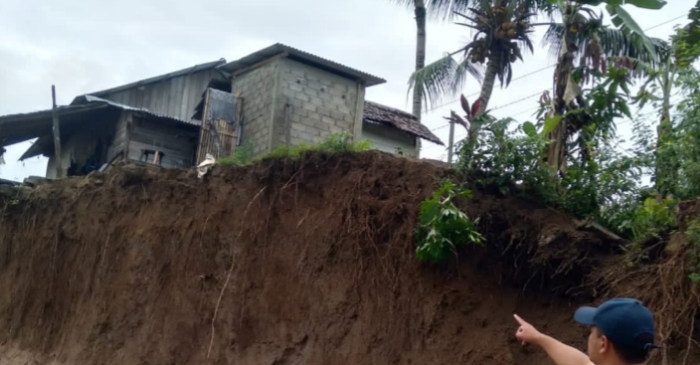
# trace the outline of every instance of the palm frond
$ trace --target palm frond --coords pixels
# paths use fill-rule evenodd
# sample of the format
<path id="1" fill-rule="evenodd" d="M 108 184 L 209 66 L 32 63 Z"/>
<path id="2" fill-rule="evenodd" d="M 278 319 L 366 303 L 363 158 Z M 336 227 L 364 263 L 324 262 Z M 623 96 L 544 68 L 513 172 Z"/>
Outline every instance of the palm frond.
<path id="1" fill-rule="evenodd" d="M 482 72 L 482 67 L 471 62 L 468 57 L 463 57 L 456 67 L 451 88 L 451 93 L 456 94 L 462 92 L 466 84 L 467 79 L 467 75 L 470 75 L 480 83 L 483 77 Z"/>
<path id="2" fill-rule="evenodd" d="M 609 57 L 619 57 L 628 56 L 630 45 L 624 32 L 615 28 L 603 26 L 591 31 L 596 33 L 599 38 L 599 42 L 605 55 Z"/>
<path id="3" fill-rule="evenodd" d="M 478 6 L 479 0 L 426 0 L 429 16 L 436 19 L 443 20 L 451 20 L 455 16 L 454 11 L 466 13 L 469 7 L 474 7 Z"/>
<path id="4" fill-rule="evenodd" d="M 454 12 L 466 13 L 471 10 L 475 10 L 483 14 L 489 11 L 493 4 L 493 0 L 425 0 L 426 6 L 429 16 L 436 19 L 445 20 L 452 20 L 456 14 Z M 551 18 L 557 11 L 557 7 L 550 3 L 549 0 L 519 0 L 510 2 L 519 6 L 523 9 L 525 13 L 530 13 L 543 14 Z M 401 4 L 411 4 L 416 0 L 392 0 Z"/>
<path id="5" fill-rule="evenodd" d="M 509 86 L 512 80 L 513 72 L 512 68 L 512 64 L 509 62 L 506 66 L 506 81 L 505 85 L 506 87 Z M 502 87 L 504 86 L 502 85 L 501 85 Z"/>
<path id="6" fill-rule="evenodd" d="M 415 87 L 419 90 L 424 99 L 426 107 L 430 104 L 435 104 L 440 102 L 443 98 L 450 97 L 459 92 L 466 81 L 466 74 L 478 75 L 480 74 L 477 68 L 469 62 L 465 56 L 461 62 L 457 62 L 452 55 L 448 54 L 442 58 L 413 73 L 409 80 L 409 94 Z"/>
<path id="7" fill-rule="evenodd" d="M 608 59 L 614 64 L 619 60 L 623 58 L 625 59 L 625 63 L 629 65 L 626 67 L 631 73 L 630 75 L 634 78 L 646 78 L 654 72 L 654 66 L 639 59 L 628 57 L 612 57 Z"/>
<path id="8" fill-rule="evenodd" d="M 557 59 L 561 49 L 562 45 L 562 38 L 564 30 L 564 25 L 560 23 L 556 24 L 551 24 L 544 34 L 542 41 L 543 46 L 549 48 L 549 57 L 555 60 Z"/>
<path id="9" fill-rule="evenodd" d="M 524 36 L 519 40 L 522 41 L 520 42 L 525 44 L 532 54 L 534 54 L 534 48 L 532 42 L 529 37 L 525 36 Z"/>
<path id="10" fill-rule="evenodd" d="M 408 8 L 415 8 L 416 2 L 416 0 L 391 0 L 389 1 L 400 6 L 402 6 Z"/>
<path id="11" fill-rule="evenodd" d="M 660 39 L 654 38 L 650 39 L 657 55 L 650 54 L 644 44 L 644 41 L 640 35 L 633 33 L 628 35 L 624 31 L 609 27 L 601 27 L 597 33 L 600 39 L 600 43 L 606 56 L 611 57 L 628 57 L 637 59 L 652 66 L 658 65 L 664 55 L 668 55 L 670 51 L 670 47 L 668 43 Z"/>

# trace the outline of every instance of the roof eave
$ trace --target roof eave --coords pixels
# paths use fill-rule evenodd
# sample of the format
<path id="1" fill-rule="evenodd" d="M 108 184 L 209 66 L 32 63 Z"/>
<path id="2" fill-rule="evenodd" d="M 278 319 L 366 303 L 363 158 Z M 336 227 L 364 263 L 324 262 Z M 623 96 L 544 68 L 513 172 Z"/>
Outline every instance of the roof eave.
<path id="1" fill-rule="evenodd" d="M 369 87 L 385 83 L 386 80 L 363 72 L 338 63 L 300 50 L 292 47 L 278 43 L 234 61 L 219 66 L 219 69 L 231 73 L 242 70 L 265 60 L 284 54 L 290 59 L 323 69 L 347 78 L 362 82 L 367 87 Z"/>

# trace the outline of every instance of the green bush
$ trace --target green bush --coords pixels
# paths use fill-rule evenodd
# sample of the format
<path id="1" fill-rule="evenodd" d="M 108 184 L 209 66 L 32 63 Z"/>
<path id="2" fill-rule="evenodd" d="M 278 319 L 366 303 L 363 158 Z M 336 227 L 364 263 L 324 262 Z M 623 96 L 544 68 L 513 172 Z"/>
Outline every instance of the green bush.
<path id="1" fill-rule="evenodd" d="M 298 159 L 304 152 L 313 151 L 318 151 L 330 153 L 355 152 L 360 152 L 369 151 L 372 147 L 372 143 L 366 140 L 361 140 L 357 142 L 352 142 L 352 136 L 348 133 L 345 132 L 337 134 L 332 134 L 327 139 L 316 145 L 310 144 L 302 144 L 295 146 L 280 145 L 271 151 L 256 158 L 252 144 L 246 144 L 237 148 L 231 156 L 220 159 L 218 163 L 226 165 L 247 165 L 257 160 L 271 158 L 285 158 Z"/>
<path id="2" fill-rule="evenodd" d="M 471 198 L 471 191 L 460 188 L 448 180 L 444 182 L 438 190 L 434 192 L 431 198 L 424 201 L 421 205 L 418 226 L 416 230 L 417 244 L 416 255 L 419 260 L 437 263 L 443 262 L 451 256 L 456 255 L 456 251 L 459 246 L 470 243 L 482 245 L 484 240 L 483 236 L 478 231 L 477 220 L 472 220 L 455 206 L 454 199 L 461 198 L 466 200 Z"/>
<path id="3" fill-rule="evenodd" d="M 224 165 L 233 165 L 242 166 L 247 165 L 253 162 L 255 157 L 254 146 L 250 143 L 246 143 L 239 146 L 237 146 L 231 156 L 225 157 L 218 160 L 218 163 Z"/>

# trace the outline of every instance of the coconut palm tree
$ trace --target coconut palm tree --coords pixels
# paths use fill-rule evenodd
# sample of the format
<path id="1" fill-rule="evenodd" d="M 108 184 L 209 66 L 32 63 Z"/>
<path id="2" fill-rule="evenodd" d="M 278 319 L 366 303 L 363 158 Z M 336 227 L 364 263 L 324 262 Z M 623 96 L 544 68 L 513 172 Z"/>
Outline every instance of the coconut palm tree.
<path id="1" fill-rule="evenodd" d="M 413 8 L 414 10 L 416 25 L 416 40 L 415 63 L 415 71 L 423 68 L 425 64 L 426 48 L 426 35 L 427 37 L 426 24 L 427 13 L 426 4 L 426 0 L 392 0 L 401 5 Z M 421 120 L 422 104 L 422 99 L 419 88 L 413 91 L 412 110 L 413 114 L 419 121 Z"/>
<path id="2" fill-rule="evenodd" d="M 444 20 L 450 19 L 454 11 L 466 11 L 478 1 L 474 0 L 392 0 L 400 5 L 412 8 L 414 10 L 416 25 L 415 71 L 421 70 L 425 65 L 427 35 L 426 24 L 429 15 L 435 18 Z M 412 111 L 413 113 L 420 122 L 421 118 L 423 99 L 420 88 L 413 88 Z M 543 2 L 548 0 L 539 0 Z"/>
<path id="3" fill-rule="evenodd" d="M 392 0 L 401 5 L 413 8 L 414 10 L 416 25 L 416 32 L 415 71 L 421 70 L 425 65 L 427 35 L 426 24 L 428 9 L 428 4 L 432 15 L 436 17 L 444 19 L 446 15 L 451 13 L 451 9 L 466 9 L 472 0 Z M 412 98 L 412 113 L 420 122 L 422 118 L 422 111 L 423 97 L 421 88 L 414 88 Z M 418 146 L 420 150 L 420 140 L 417 140 Z"/>
<path id="4" fill-rule="evenodd" d="M 497 79 L 502 87 L 509 85 L 513 75 L 512 64 L 518 60 L 523 60 L 523 53 L 525 49 L 533 51 L 533 46 L 530 37 L 534 25 L 532 21 L 539 6 L 547 2 L 542 0 L 465 0 L 461 2 L 455 1 L 450 9 L 459 20 L 456 24 L 469 28 L 475 31 L 472 41 L 456 51 L 451 53 L 419 70 L 412 75 L 409 82 L 415 93 L 421 95 L 426 103 L 435 102 L 446 96 L 453 95 L 460 92 L 466 80 L 466 76 L 470 74 L 480 80 L 484 64 L 485 68 L 480 96 L 477 100 L 477 114 L 481 114 L 486 110 Z M 464 13 L 456 9 L 467 8 Z"/>

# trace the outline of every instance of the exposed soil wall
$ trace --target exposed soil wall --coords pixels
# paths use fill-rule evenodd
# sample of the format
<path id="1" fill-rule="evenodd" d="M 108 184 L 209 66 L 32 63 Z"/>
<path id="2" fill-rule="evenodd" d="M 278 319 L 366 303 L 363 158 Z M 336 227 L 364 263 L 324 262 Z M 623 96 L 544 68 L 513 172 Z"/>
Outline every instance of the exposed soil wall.
<path id="1" fill-rule="evenodd" d="M 454 262 L 440 266 L 420 264 L 414 257 L 414 232 L 420 202 L 434 190 L 436 178 L 447 173 L 440 167 L 374 152 L 356 155 L 307 155 L 300 161 L 269 160 L 248 168 L 217 167 L 200 182 L 192 171 L 152 170 L 123 165 L 106 174 L 66 180 L 23 192 L 5 192 L 3 199 L 5 210 L 0 229 L 0 364 L 48 363 L 61 364 L 389 364 L 544 364 L 543 352 L 520 346 L 514 339 L 513 311 L 554 335 L 583 349 L 586 330 L 571 323 L 574 306 L 599 299 L 605 283 L 590 287 L 590 276 L 615 262 L 616 244 L 595 232 L 578 227 L 570 217 L 525 200 L 497 197 L 478 192 L 464 207 L 471 216 L 480 218 L 487 246 L 464 248 Z M 681 361 L 685 355 L 684 347 L 672 359 Z"/>

